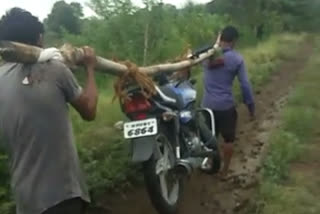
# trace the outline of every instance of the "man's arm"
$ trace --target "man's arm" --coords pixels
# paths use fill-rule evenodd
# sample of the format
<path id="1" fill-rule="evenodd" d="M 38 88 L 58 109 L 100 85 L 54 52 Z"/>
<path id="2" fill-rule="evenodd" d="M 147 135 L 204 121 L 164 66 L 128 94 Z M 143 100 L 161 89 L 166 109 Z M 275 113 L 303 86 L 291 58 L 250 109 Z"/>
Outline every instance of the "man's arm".
<path id="1" fill-rule="evenodd" d="M 247 105 L 251 117 L 254 117 L 255 113 L 255 107 L 253 94 L 252 89 L 250 83 L 248 79 L 246 68 L 243 61 L 242 61 L 240 65 L 239 66 L 238 73 L 237 75 L 239 80 L 243 98 L 244 103 Z"/>
<path id="2" fill-rule="evenodd" d="M 95 119 L 96 115 L 98 99 L 98 93 L 95 78 L 95 73 L 96 57 L 94 52 L 92 48 L 86 47 L 85 46 L 84 51 L 85 53 L 84 62 L 83 62 L 86 67 L 87 73 L 87 77 L 84 89 L 78 98 L 72 101 L 71 100 L 71 105 L 76 109 L 84 120 L 91 121 Z"/>

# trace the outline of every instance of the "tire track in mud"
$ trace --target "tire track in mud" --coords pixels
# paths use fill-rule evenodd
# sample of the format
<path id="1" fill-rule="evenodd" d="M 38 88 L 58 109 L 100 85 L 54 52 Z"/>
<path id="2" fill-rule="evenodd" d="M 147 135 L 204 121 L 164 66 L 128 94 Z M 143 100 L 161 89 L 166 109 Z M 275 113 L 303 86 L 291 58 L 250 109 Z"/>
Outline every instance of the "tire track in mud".
<path id="1" fill-rule="evenodd" d="M 210 176 L 200 173 L 194 173 L 190 180 L 186 183 L 182 201 L 181 201 L 179 214 L 230 214 L 239 212 L 249 201 L 251 195 L 259 181 L 259 172 L 261 168 L 261 162 L 266 152 L 268 138 L 271 130 L 277 127 L 277 117 L 281 109 L 286 102 L 290 90 L 294 85 L 299 74 L 303 69 L 312 53 L 312 43 L 305 43 L 300 49 L 295 57 L 283 63 L 278 72 L 275 72 L 268 83 L 259 90 L 255 97 L 257 109 L 257 116 L 255 121 L 249 122 L 248 110 L 242 105 L 238 107 L 239 118 L 238 125 L 238 131 L 234 157 L 231 164 L 232 172 L 227 182 L 221 182 L 215 176 Z M 104 214 L 157 214 L 153 208 L 144 188 L 136 188 L 124 195 L 120 196 L 114 196 L 110 195 L 101 202 L 108 211 L 98 212 Z"/>

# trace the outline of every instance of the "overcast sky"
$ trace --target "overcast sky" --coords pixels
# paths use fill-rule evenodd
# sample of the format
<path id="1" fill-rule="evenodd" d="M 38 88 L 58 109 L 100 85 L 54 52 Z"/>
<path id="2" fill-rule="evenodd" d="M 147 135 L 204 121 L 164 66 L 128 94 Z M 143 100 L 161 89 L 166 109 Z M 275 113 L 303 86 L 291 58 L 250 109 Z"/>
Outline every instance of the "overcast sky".
<path id="1" fill-rule="evenodd" d="M 53 5 L 57 0 L 0 0 L 0 16 L 1 16 L 9 9 L 13 7 L 20 7 L 29 11 L 40 18 L 42 20 L 46 17 L 49 12 L 50 12 Z M 179 7 L 184 5 L 187 1 L 188 0 L 163 0 L 163 2 L 173 4 Z M 85 15 L 89 16 L 93 14 L 94 14 L 89 8 L 85 6 L 85 2 L 87 2 L 90 0 L 73 0 L 74 1 L 79 2 L 83 4 L 84 8 Z M 211 0 L 193 0 L 193 2 L 202 3 L 208 2 Z M 133 0 L 137 5 L 141 5 L 141 0 Z M 72 0 L 71 0 L 66 0 L 67 3 L 72 2 Z"/>

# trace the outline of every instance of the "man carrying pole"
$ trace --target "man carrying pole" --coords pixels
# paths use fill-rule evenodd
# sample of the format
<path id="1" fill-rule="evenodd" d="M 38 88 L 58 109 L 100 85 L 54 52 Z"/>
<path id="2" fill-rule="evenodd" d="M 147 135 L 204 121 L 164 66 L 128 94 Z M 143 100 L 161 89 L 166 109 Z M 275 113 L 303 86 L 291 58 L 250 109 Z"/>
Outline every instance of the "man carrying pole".
<path id="1" fill-rule="evenodd" d="M 85 87 L 81 88 L 73 74 L 63 63 L 57 60 L 61 58 L 59 51 L 53 48 L 42 51 L 36 63 L 31 64 L 15 63 L 5 63 L 0 66 L 0 131 L 2 143 L 9 155 L 10 161 L 11 183 L 17 208 L 17 214 L 84 214 L 86 202 L 90 201 L 86 183 L 81 170 L 78 156 L 74 142 L 71 123 L 68 113 L 68 103 L 77 110 L 84 120 L 90 121 L 95 119 L 98 97 L 94 74 L 96 59 L 94 51 L 88 47 L 83 48 L 84 56 L 82 62 L 87 71 L 87 77 Z M 19 8 L 13 8 L 0 19 L 0 40 L 7 40 L 35 46 L 41 47 L 44 28 L 42 23 L 30 13 Z"/>

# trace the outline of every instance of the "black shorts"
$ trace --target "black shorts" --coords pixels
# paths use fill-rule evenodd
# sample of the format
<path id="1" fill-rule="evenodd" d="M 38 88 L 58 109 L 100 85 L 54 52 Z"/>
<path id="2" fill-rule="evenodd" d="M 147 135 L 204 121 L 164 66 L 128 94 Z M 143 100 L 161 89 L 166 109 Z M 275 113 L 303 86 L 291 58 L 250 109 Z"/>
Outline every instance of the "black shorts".
<path id="1" fill-rule="evenodd" d="M 215 119 L 215 124 L 216 136 L 218 137 L 220 133 L 224 139 L 225 142 L 228 143 L 232 143 L 235 141 L 236 135 L 237 119 L 238 117 L 237 112 L 235 108 L 230 108 L 232 109 L 221 111 L 213 110 L 214 115 Z"/>

